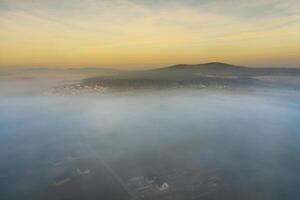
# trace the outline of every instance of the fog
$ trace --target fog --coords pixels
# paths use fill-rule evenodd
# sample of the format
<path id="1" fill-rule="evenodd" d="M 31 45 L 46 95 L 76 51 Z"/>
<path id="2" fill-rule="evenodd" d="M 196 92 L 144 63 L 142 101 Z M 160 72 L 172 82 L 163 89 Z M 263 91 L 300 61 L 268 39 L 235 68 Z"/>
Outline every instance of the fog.
<path id="1" fill-rule="evenodd" d="M 283 91 L 264 92 L 260 91 L 200 90 L 175 90 L 154 92 L 144 91 L 125 93 L 117 93 L 93 96 L 59 96 L 36 93 L 28 95 L 20 93 L 6 92 L 16 90 L 15 86 L 5 85 L 0 100 L 0 187 L 0 199 L 97 199 L 106 197 L 106 199 L 127 199 L 126 195 L 116 195 L 118 189 L 111 183 L 105 183 L 111 179 L 92 179 L 98 175 L 95 156 L 105 160 L 118 175 L 125 181 L 133 177 L 141 176 L 147 171 L 153 171 L 163 177 L 167 177 L 171 173 L 181 171 L 199 171 L 203 176 L 213 173 L 214 177 L 218 177 L 215 188 L 197 199 L 296 199 L 299 195 L 298 186 L 300 182 L 299 131 L 300 107 L 298 103 L 300 99 L 297 94 L 287 94 Z M 85 182 L 77 185 L 80 181 L 74 178 L 68 184 L 75 182 L 72 186 L 56 186 L 52 183 L 57 176 L 71 169 L 75 159 L 86 160 L 91 171 L 88 178 L 81 179 Z M 19 84 L 18 91 L 29 91 L 28 85 Z M 181 198 L 183 194 L 175 193 L 173 199 L 191 199 L 189 198 Z M 170 188 L 176 184 L 169 183 Z M 105 194 L 98 193 L 105 190 Z M 189 184 L 186 180 L 184 184 Z"/>

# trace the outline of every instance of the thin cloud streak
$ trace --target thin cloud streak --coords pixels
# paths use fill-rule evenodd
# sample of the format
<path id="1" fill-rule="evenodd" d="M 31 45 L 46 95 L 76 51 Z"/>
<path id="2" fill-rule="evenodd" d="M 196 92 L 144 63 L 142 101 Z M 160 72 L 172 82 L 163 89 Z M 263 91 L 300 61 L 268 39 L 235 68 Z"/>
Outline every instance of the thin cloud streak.
<path id="1" fill-rule="evenodd" d="M 101 66 L 108 65 L 117 66 L 121 65 L 128 66 L 132 64 L 148 65 L 150 60 L 155 60 L 155 63 L 192 62 L 201 62 L 208 59 L 228 60 L 235 63 L 241 61 L 245 63 L 252 61 L 265 52 L 269 54 L 269 65 L 276 64 L 279 55 L 283 53 L 282 57 L 289 55 L 285 48 L 295 52 L 300 50 L 300 41 L 296 35 L 300 33 L 300 16 L 297 11 L 300 7 L 296 0 L 269 0 L 239 1 L 235 0 L 223 1 L 218 0 L 186 1 L 176 0 L 172 1 L 100 0 L 72 0 L 68 1 L 52 0 L 25 0 L 21 1 L 13 0 L 0 0 L 0 36 L 2 44 L 0 50 L 5 54 L 0 55 L 0 66 L 69 65 L 88 65 Z M 294 64 L 296 58 L 293 54 L 290 62 Z M 224 46 L 228 49 L 223 53 Z M 185 56 L 176 56 L 177 53 Z"/>

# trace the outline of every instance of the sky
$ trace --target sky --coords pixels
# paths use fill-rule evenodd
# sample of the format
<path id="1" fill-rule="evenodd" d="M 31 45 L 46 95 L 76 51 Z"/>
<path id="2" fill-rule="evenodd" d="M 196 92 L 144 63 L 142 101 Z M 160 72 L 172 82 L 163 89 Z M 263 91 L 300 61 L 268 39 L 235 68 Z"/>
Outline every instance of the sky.
<path id="1" fill-rule="evenodd" d="M 235 64 L 259 67 L 300 67 L 300 0 L 154 0 L 0 0 L 0 68 L 65 67 L 95 67 L 129 69 L 142 69 L 160 67 L 174 64 L 185 63 L 225 62 Z"/>

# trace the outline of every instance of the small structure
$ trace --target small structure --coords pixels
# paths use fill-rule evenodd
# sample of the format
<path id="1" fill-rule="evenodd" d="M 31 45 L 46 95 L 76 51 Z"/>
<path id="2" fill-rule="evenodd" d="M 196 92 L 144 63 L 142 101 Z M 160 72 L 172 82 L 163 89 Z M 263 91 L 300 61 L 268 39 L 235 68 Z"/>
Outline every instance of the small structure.
<path id="1" fill-rule="evenodd" d="M 139 197 L 144 198 L 153 197 L 157 197 L 161 195 L 168 195 L 169 185 L 165 179 L 157 174 L 152 172 L 147 172 L 142 176 L 134 177 L 128 180 L 128 187 L 133 191 L 138 194 Z"/>
<path id="2" fill-rule="evenodd" d="M 90 173 L 90 170 L 86 168 L 84 169 L 77 168 L 76 172 L 77 172 L 78 175 L 86 175 Z"/>
<path id="3" fill-rule="evenodd" d="M 159 188 L 160 191 L 164 191 L 169 189 L 169 186 L 165 181 Z"/>

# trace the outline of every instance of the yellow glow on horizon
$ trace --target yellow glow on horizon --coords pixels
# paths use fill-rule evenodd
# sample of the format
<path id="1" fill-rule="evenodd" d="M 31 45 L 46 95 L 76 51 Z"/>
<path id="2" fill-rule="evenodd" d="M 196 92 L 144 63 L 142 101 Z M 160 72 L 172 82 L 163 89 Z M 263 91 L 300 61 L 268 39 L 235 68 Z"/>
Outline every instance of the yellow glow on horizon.
<path id="1" fill-rule="evenodd" d="M 165 11 L 154 12 L 144 7 L 129 7 L 142 16 L 130 16 L 131 13 L 122 8 L 122 13 L 127 20 L 119 17 L 113 18 L 109 15 L 95 15 L 87 17 L 62 16 L 54 18 L 50 15 L 31 14 L 27 12 L 20 11 L 12 13 L 8 12 L 0 15 L 0 67 L 78 67 L 91 66 L 125 68 L 153 67 L 179 63 L 197 63 L 215 61 L 254 65 L 261 64 L 272 65 L 288 63 L 300 64 L 300 28 L 299 15 L 284 17 L 274 17 L 256 21 L 246 21 L 236 17 L 196 11 L 190 8 L 180 7 Z"/>

